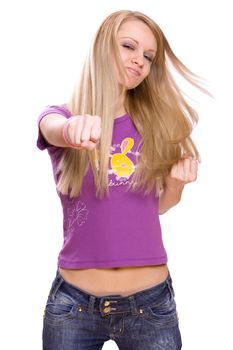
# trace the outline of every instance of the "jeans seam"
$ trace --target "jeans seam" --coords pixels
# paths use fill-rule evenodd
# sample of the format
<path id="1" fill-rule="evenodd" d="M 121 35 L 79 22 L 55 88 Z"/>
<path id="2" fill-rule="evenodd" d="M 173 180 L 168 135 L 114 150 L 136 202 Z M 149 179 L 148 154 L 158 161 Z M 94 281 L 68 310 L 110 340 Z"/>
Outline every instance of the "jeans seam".
<path id="1" fill-rule="evenodd" d="M 171 298 L 174 298 L 174 291 L 170 281 L 166 281 L 167 285 Z"/>
<path id="2" fill-rule="evenodd" d="M 62 278 L 61 280 L 60 278 L 59 281 L 57 283 L 50 296 L 50 298 L 53 302 L 55 299 L 55 295 L 56 297 L 57 291 L 58 291 L 60 287 L 63 282 Z"/>

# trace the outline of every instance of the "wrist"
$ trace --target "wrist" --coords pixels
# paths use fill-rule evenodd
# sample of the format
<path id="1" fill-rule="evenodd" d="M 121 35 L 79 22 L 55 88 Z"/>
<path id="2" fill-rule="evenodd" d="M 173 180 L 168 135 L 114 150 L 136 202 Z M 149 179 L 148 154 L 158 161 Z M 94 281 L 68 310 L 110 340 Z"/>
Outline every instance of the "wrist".
<path id="1" fill-rule="evenodd" d="M 71 118 L 67 119 L 62 128 L 62 136 L 64 141 L 68 147 L 77 149 L 77 148 L 81 147 L 71 141 L 69 135 L 69 127 L 72 120 L 76 118 L 74 117 L 69 117 Z"/>
<path id="2" fill-rule="evenodd" d="M 167 178 L 165 184 L 165 186 L 166 190 L 167 190 L 173 193 L 182 192 L 183 189 L 185 185 L 185 182 L 177 179 L 171 178 Z"/>

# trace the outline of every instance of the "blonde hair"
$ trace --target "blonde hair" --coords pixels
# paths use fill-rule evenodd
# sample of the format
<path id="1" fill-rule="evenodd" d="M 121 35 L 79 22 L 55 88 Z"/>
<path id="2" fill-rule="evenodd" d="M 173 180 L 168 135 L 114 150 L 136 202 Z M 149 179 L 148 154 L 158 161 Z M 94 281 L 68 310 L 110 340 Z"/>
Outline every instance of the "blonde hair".
<path id="1" fill-rule="evenodd" d="M 127 11 L 118 11 L 107 17 L 97 32 L 82 72 L 78 87 L 75 88 L 68 107 L 72 115 L 84 114 L 99 115 L 102 121 L 102 129 L 98 152 L 83 150 L 79 151 L 69 148 L 65 148 L 59 165 L 60 175 L 57 187 L 60 192 L 72 196 L 77 196 L 81 191 L 83 179 L 90 165 L 92 168 L 97 196 L 101 198 L 108 193 L 108 172 L 109 152 L 112 140 L 113 123 L 115 115 L 116 104 L 119 94 L 119 90 L 113 63 L 113 57 L 122 78 L 124 74 L 116 42 L 116 35 L 121 25 L 128 20 L 139 20 L 145 23 L 153 33 L 157 43 L 157 51 L 148 76 L 140 85 L 133 89 L 126 91 L 125 108 L 129 114 L 142 138 L 141 148 L 136 170 L 133 176 L 130 187 L 131 191 L 142 191 L 145 195 L 156 189 L 162 189 L 165 184 L 165 179 L 174 163 L 181 159 L 184 154 L 188 154 L 200 160 L 200 156 L 194 143 L 190 136 L 194 127 L 198 120 L 197 112 L 186 102 L 169 69 L 168 62 L 184 78 L 193 85 L 203 90 L 198 83 L 198 77 L 194 74 L 176 57 L 160 27 L 149 17 L 139 12 Z"/>

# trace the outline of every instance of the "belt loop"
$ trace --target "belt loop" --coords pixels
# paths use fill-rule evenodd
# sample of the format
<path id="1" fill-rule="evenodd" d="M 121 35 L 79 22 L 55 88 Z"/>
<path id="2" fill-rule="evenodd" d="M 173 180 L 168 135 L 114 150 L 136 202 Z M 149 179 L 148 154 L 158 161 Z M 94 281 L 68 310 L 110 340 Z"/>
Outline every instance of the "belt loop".
<path id="1" fill-rule="evenodd" d="M 96 297 L 91 295 L 89 301 L 88 308 L 88 312 L 93 313 L 95 301 Z"/>
<path id="2" fill-rule="evenodd" d="M 134 296 L 129 296 L 130 305 L 131 307 L 132 315 L 137 315 L 137 311 L 136 304 Z"/>

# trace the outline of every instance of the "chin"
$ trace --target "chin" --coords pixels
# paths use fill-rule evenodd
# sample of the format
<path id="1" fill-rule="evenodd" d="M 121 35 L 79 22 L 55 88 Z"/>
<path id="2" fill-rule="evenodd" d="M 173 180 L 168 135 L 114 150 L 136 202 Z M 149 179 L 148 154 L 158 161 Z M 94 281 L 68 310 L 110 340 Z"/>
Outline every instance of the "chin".
<path id="1" fill-rule="evenodd" d="M 127 90 L 131 90 L 139 86 L 141 84 L 137 84 L 133 85 L 130 85 L 125 87 L 126 89 Z"/>
<path id="2" fill-rule="evenodd" d="M 121 82 L 121 86 L 122 84 L 124 88 L 126 90 L 131 90 L 135 88 L 141 84 L 141 82 L 135 83 L 129 82 L 131 81 L 126 81 L 126 83 L 125 81 L 123 85 Z"/>
<path id="3" fill-rule="evenodd" d="M 135 88 L 140 85 L 141 82 L 138 83 L 126 82 L 124 87 L 125 87 L 126 90 L 130 90 Z"/>

